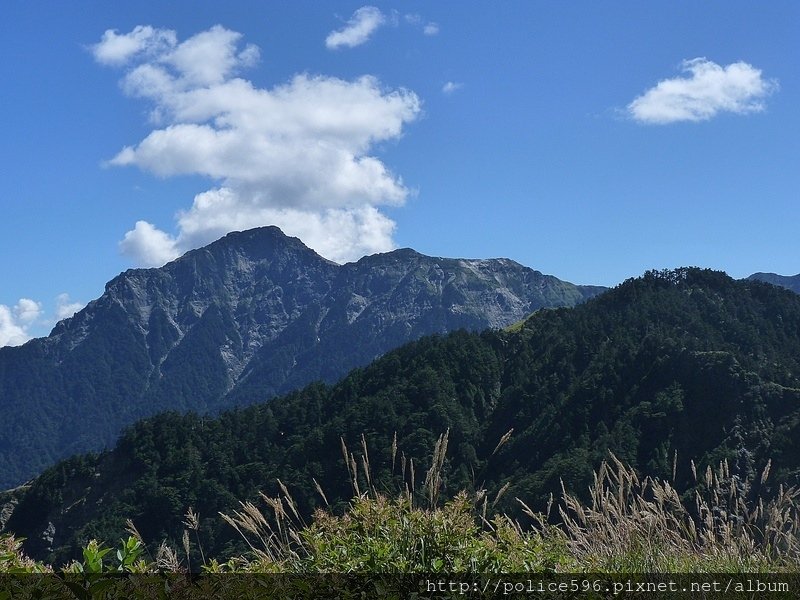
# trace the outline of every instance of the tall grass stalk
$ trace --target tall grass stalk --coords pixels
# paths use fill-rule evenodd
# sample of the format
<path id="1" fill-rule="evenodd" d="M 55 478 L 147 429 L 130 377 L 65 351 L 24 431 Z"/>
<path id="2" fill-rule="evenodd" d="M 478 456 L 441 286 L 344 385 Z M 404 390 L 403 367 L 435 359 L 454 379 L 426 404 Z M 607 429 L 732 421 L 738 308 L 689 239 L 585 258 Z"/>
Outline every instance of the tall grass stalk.
<path id="1" fill-rule="evenodd" d="M 689 510 L 671 483 L 647 477 L 640 479 L 635 472 L 611 454 L 610 461 L 604 462 L 595 474 L 588 505 L 562 488 L 562 505 L 558 508 L 570 553 L 587 570 L 633 572 L 692 571 L 747 572 L 797 568 L 800 564 L 798 489 L 779 487 L 778 493 L 766 503 L 761 499 L 748 501 L 749 484 L 732 476 L 726 462 L 720 463 L 716 469 L 709 468 L 695 490 L 693 510 Z M 768 474 L 768 466 L 761 478 L 763 484 Z"/>
<path id="2" fill-rule="evenodd" d="M 526 527 L 507 515 L 492 512 L 514 483 L 506 482 L 490 500 L 487 491 L 463 492 L 441 505 L 440 497 L 448 438 L 447 432 L 438 438 L 421 492 L 422 505 L 416 505 L 413 461 L 400 452 L 400 489 L 393 498 L 377 491 L 368 473 L 371 469 L 365 439 L 361 437 L 361 462 L 368 488 L 362 492 L 357 480 L 356 459 L 342 439 L 343 454 L 355 495 L 347 511 L 341 517 L 318 508 L 309 527 L 301 522 L 296 511 L 288 516 L 282 505 L 295 506 L 283 485 L 283 500 L 264 498 L 273 509 L 272 523 L 251 504 L 225 518 L 246 538 L 255 555 L 246 568 L 253 570 L 300 571 L 477 571 L 550 570 L 576 572 L 745 572 L 800 569 L 798 489 L 779 486 L 776 494 L 768 500 L 751 498 L 751 486 L 732 475 L 726 461 L 705 471 L 688 503 L 669 482 L 639 475 L 612 455 L 596 470 L 587 503 L 562 486 L 561 499 L 550 498 L 545 512 L 534 511 L 520 499 L 516 499 L 530 522 Z M 769 464 L 759 478 L 763 486 L 769 474 Z M 393 443 L 392 464 L 398 451 Z M 673 459 L 673 471 L 677 470 L 677 457 Z"/>

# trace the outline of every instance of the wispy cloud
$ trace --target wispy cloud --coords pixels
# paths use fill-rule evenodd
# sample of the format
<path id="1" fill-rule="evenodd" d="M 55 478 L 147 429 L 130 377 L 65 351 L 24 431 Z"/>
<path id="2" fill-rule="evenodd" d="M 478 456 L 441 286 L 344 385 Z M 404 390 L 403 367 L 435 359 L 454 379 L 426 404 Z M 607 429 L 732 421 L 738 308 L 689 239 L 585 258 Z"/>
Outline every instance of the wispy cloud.
<path id="1" fill-rule="evenodd" d="M 135 166 L 163 177 L 195 173 L 210 178 L 217 186 L 197 195 L 190 207 L 177 213 L 177 236 L 164 231 L 142 219 L 121 240 L 119 248 L 139 265 L 157 266 L 229 232 L 273 223 L 330 259 L 341 262 L 393 248 L 394 223 L 377 207 L 402 204 L 410 191 L 371 151 L 377 143 L 400 138 L 405 125 L 417 119 L 422 105 L 415 93 L 404 89 L 388 90 L 375 78 L 367 75 L 351 81 L 320 75 L 300 74 L 270 89 L 259 88 L 238 75 L 258 58 L 258 49 L 252 45 L 241 48 L 241 34 L 217 26 L 180 42 L 169 33 L 156 30 L 146 38 L 160 44 L 152 48 L 145 42 L 126 54 L 126 61 L 113 63 L 126 69 L 121 88 L 128 94 L 152 102 L 151 120 L 158 126 L 138 143 L 124 148 L 107 163 L 116 166 Z M 105 56 L 106 36 L 93 48 L 98 62 Z M 174 39 L 165 48 L 159 40 Z"/>
<path id="2" fill-rule="evenodd" d="M 327 49 L 337 49 L 343 47 L 354 47 L 365 43 L 376 30 L 386 22 L 386 18 L 380 10 L 373 6 L 364 6 L 357 9 L 342 29 L 330 33 L 325 40 Z"/>
<path id="3" fill-rule="evenodd" d="M 56 298 L 55 320 L 59 321 L 70 317 L 83 308 L 84 308 L 85 304 L 80 302 L 72 301 L 68 293 L 61 293 Z"/>
<path id="4" fill-rule="evenodd" d="M 443 86 L 441 91 L 445 94 L 451 94 L 457 91 L 463 87 L 463 84 L 459 82 L 447 81 Z"/>
<path id="5" fill-rule="evenodd" d="M 422 16 L 416 13 L 409 13 L 404 15 L 405 22 L 413 26 L 420 27 L 424 35 L 433 36 L 439 34 L 439 25 L 434 22 L 425 22 Z"/>
<path id="6" fill-rule="evenodd" d="M 745 62 L 736 62 L 723 67 L 703 57 L 683 61 L 681 70 L 689 76 L 663 80 L 632 101 L 627 107 L 628 114 L 638 122 L 648 124 L 665 124 L 683 121 L 702 121 L 710 119 L 722 112 L 744 114 L 762 111 L 765 107 L 764 99 L 779 88 L 776 81 L 764 79 L 760 70 Z"/>
<path id="7" fill-rule="evenodd" d="M 438 34 L 440 30 L 439 25 L 434 22 L 429 22 L 423 26 L 423 33 L 428 36 L 433 36 Z"/>

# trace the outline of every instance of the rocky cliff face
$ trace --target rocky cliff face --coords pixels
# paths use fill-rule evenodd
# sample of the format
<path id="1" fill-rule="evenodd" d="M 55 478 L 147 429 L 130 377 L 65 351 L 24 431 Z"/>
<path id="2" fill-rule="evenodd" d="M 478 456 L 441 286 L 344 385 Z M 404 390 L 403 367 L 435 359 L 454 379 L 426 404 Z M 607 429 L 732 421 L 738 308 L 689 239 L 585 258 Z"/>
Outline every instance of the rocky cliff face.
<path id="1" fill-rule="evenodd" d="M 231 234 L 208 246 L 191 252 L 162 268 L 129 270 L 109 282 L 103 295 L 73 317 L 59 323 L 48 338 L 36 339 L 19 348 L 0 348 L 0 489 L 17 484 L 63 456 L 107 446 L 123 427 L 140 418 L 165 410 L 208 412 L 263 400 L 316 380 L 333 381 L 391 349 L 419 336 L 462 328 L 475 330 L 508 326 L 542 307 L 572 306 L 604 289 L 575 286 L 505 259 L 475 260 L 432 258 L 407 249 L 372 256 L 341 266 L 326 260 L 273 226 Z"/>

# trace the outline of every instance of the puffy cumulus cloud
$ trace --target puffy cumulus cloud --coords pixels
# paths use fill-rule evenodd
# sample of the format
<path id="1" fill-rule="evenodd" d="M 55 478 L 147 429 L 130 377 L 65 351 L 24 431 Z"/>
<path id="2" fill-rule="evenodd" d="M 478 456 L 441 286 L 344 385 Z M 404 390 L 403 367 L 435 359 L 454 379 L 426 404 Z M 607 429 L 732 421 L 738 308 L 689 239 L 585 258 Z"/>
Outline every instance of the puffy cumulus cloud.
<path id="1" fill-rule="evenodd" d="M 313 248 L 322 255 L 336 262 L 344 262 L 371 253 L 391 250 L 394 246 L 392 237 L 395 227 L 395 223 L 369 204 L 345 209 L 333 208 L 314 210 L 291 207 L 274 207 L 244 202 L 232 189 L 220 188 L 197 195 L 191 209 L 179 215 L 183 243 L 191 247 L 202 245 L 220 237 L 229 231 L 247 229 L 254 223 L 271 223 L 303 240 L 314 240 Z"/>
<path id="2" fill-rule="evenodd" d="M 69 294 L 63 293 L 56 296 L 55 321 L 59 321 L 70 317 L 83 308 L 85 304 L 78 302 L 71 301 Z"/>
<path id="3" fill-rule="evenodd" d="M 448 81 L 443 86 L 441 91 L 445 94 L 451 94 L 455 92 L 463 87 L 463 83 Z"/>
<path id="4" fill-rule="evenodd" d="M 42 304 L 27 298 L 21 298 L 14 307 L 0 304 L 0 346 L 15 346 L 20 345 L 32 338 L 27 331 L 42 315 Z"/>
<path id="5" fill-rule="evenodd" d="M 681 70 L 689 76 L 663 80 L 627 105 L 628 114 L 636 121 L 647 124 L 664 124 L 682 121 L 701 121 L 710 119 L 722 111 L 743 114 L 762 111 L 765 107 L 764 99 L 778 88 L 777 81 L 764 79 L 760 70 L 745 62 L 737 62 L 723 67 L 702 57 L 683 61 Z"/>
<path id="6" fill-rule="evenodd" d="M 158 229 L 148 222 L 141 220 L 136 222 L 134 229 L 127 232 L 119 243 L 122 253 L 135 259 L 140 266 L 160 266 L 178 257 L 180 253 L 177 247 L 177 242 L 168 234 Z"/>
<path id="7" fill-rule="evenodd" d="M 127 60 L 121 88 L 128 94 L 152 102 L 152 119 L 158 126 L 137 144 L 125 147 L 107 163 L 116 166 L 134 166 L 163 177 L 192 174 L 211 178 L 216 186 L 196 196 L 190 208 L 177 213 L 177 234 L 171 235 L 142 220 L 120 241 L 120 249 L 141 265 L 158 266 L 229 231 L 271 224 L 278 225 L 333 261 L 353 260 L 367 253 L 391 250 L 394 223 L 376 208 L 383 205 L 402 205 L 410 191 L 371 151 L 377 144 L 401 138 L 405 126 L 421 113 L 421 100 L 408 89 L 385 89 L 375 77 L 365 76 L 349 81 L 320 75 L 300 74 L 270 89 L 259 88 L 236 74 L 258 59 L 258 48 L 250 45 L 240 50 L 241 35 L 218 26 L 170 46 L 144 46 Z"/>
<path id="8" fill-rule="evenodd" d="M 221 83 L 236 69 L 254 65 L 259 59 L 259 50 L 255 45 L 249 44 L 241 51 L 237 51 L 237 44 L 242 35 L 217 25 L 188 39 L 162 58 L 164 62 L 181 74 L 180 84 L 187 87 L 196 86 L 204 86 Z"/>
<path id="9" fill-rule="evenodd" d="M 343 47 L 354 47 L 365 43 L 376 30 L 386 22 L 386 18 L 380 10 L 373 6 L 364 6 L 357 9 L 342 29 L 330 33 L 325 40 L 326 47 L 329 49 L 337 49 Z"/>
<path id="10" fill-rule="evenodd" d="M 32 323 L 42 315 L 42 307 L 41 303 L 35 301 L 27 298 L 21 298 L 13 310 L 14 315 L 17 320 L 24 325 L 28 325 Z"/>
<path id="11" fill-rule="evenodd" d="M 110 29 L 105 33 L 102 41 L 92 47 L 95 59 L 102 64 L 113 66 L 129 65 L 130 69 L 122 82 L 124 91 L 130 95 L 159 100 L 164 100 L 180 92 L 221 83 L 229 79 L 240 70 L 252 66 L 258 62 L 260 55 L 259 48 L 251 43 L 239 51 L 240 34 L 217 25 L 178 44 L 174 31 L 153 29 L 149 26 L 138 26 L 129 34 L 118 34 Z"/>
<path id="12" fill-rule="evenodd" d="M 429 22 L 423 26 L 423 33 L 428 36 L 433 36 L 439 34 L 439 25 L 434 22 Z"/>

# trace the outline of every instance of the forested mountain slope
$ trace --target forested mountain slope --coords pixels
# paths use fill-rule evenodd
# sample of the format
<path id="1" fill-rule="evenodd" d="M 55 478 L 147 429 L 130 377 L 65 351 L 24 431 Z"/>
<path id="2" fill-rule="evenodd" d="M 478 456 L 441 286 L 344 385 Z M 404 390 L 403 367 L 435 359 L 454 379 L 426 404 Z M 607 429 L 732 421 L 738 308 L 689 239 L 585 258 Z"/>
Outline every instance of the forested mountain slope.
<path id="1" fill-rule="evenodd" d="M 391 352 L 332 386 L 316 384 L 268 403 L 224 413 L 218 418 L 166 413 L 130 427 L 112 452 L 72 458 L 45 472 L 21 498 L 7 525 L 9 530 L 28 538 L 27 549 L 36 556 L 63 561 L 86 537 L 114 540 L 121 534 L 125 518 L 132 518 L 148 541 L 180 540 L 182 516 L 189 505 L 202 516 L 201 538 L 208 553 L 228 554 L 236 534 L 216 516 L 263 489 L 274 494 L 278 477 L 291 489 L 304 512 L 320 502 L 310 479 L 317 479 L 332 502 L 341 502 L 352 494 L 341 452 L 341 435 L 358 458 L 361 434 L 365 434 L 377 487 L 389 486 L 393 432 L 401 452 L 417 461 L 415 485 L 419 488 L 437 435 L 449 429 L 446 490 L 484 485 L 493 493 L 510 481 L 506 498 L 519 497 L 538 509 L 563 483 L 577 492 L 588 488 L 592 468 L 611 451 L 624 461 L 652 475 L 671 478 L 674 459 L 679 490 L 691 485 L 690 459 L 700 471 L 726 457 L 738 477 L 749 478 L 772 459 L 770 482 L 797 483 L 800 465 L 800 296 L 757 281 L 736 281 L 719 272 L 681 269 L 644 274 L 574 308 L 539 311 L 513 331 L 462 332 L 424 338 Z M 513 428 L 510 439 L 493 455 L 498 440 Z"/>

